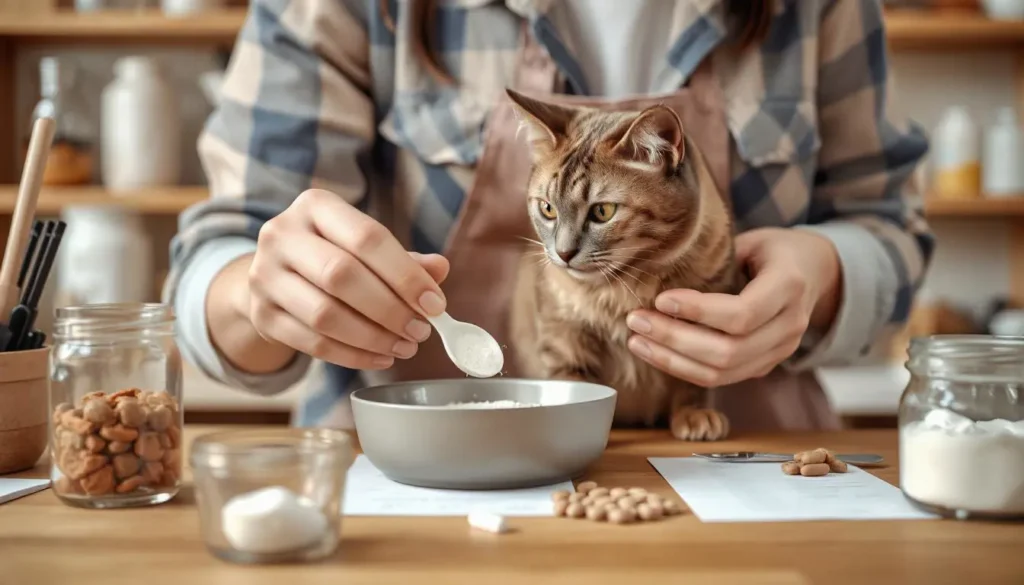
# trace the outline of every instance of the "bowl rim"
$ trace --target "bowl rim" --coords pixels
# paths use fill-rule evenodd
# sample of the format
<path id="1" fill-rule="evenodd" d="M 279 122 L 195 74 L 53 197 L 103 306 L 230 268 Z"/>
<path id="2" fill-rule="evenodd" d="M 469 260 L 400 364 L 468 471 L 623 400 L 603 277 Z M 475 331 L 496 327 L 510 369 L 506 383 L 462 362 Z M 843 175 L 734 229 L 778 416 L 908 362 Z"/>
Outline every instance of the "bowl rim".
<path id="1" fill-rule="evenodd" d="M 554 408 L 596 403 L 616 398 L 618 393 L 613 387 L 594 382 L 569 380 L 555 380 L 524 378 L 497 377 L 482 379 L 468 379 L 474 384 L 483 386 L 513 382 L 525 382 L 533 384 L 582 385 L 605 391 L 606 395 L 561 404 L 539 405 L 522 407 L 516 406 L 481 409 L 463 409 L 451 408 L 445 405 L 400 404 L 368 399 L 361 396 L 385 387 L 396 388 L 427 384 L 440 384 L 448 382 L 467 382 L 466 378 L 447 378 L 424 380 L 414 380 L 376 384 L 353 391 L 350 395 L 351 402 L 405 410 L 420 410 L 430 412 L 443 412 L 476 413 L 522 411 L 527 412 L 537 408 Z"/>

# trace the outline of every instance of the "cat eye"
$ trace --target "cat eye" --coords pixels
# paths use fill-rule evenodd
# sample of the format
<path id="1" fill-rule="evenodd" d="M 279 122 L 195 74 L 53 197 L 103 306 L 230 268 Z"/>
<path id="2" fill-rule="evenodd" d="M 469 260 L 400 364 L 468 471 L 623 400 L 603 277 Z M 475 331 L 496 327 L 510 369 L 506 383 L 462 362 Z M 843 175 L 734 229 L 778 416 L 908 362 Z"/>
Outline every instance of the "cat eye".
<path id="1" fill-rule="evenodd" d="M 613 203 L 602 203 L 592 206 L 589 214 L 591 221 L 599 223 L 604 223 L 610 220 L 614 215 L 617 209 L 617 204 Z"/>
<path id="2" fill-rule="evenodd" d="M 546 218 L 550 220 L 556 219 L 557 215 L 557 210 L 548 202 L 542 200 L 538 202 L 538 208 L 541 214 Z"/>

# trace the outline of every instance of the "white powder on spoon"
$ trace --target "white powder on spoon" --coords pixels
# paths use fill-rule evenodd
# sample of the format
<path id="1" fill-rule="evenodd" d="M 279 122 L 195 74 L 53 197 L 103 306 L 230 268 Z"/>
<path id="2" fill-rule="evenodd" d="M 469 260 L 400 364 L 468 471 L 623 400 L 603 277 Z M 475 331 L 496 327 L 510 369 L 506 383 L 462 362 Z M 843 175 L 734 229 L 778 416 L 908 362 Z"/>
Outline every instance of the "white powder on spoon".
<path id="1" fill-rule="evenodd" d="M 499 400 L 495 401 L 465 402 L 453 402 L 445 405 L 450 408 L 471 409 L 488 409 L 511 408 L 517 408 L 534 407 L 539 405 L 527 403 L 522 403 L 511 400 Z"/>

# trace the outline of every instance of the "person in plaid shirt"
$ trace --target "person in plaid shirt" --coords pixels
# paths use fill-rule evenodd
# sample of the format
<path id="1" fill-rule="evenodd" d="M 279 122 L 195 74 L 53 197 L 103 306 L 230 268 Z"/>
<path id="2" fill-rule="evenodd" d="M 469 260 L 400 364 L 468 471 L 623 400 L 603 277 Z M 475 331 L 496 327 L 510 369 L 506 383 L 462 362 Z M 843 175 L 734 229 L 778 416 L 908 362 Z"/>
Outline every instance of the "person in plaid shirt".
<path id="1" fill-rule="evenodd" d="M 685 91 L 702 71 L 710 71 L 717 98 L 706 104 L 723 146 L 729 198 L 738 228 L 737 251 L 754 279 L 740 295 L 728 298 L 685 291 L 666 293 L 656 309 L 677 319 L 654 327 L 631 324 L 636 354 L 681 379 L 709 386 L 730 386 L 721 396 L 734 428 L 810 429 L 835 427 L 837 421 L 811 372 L 816 367 L 850 362 L 906 320 L 935 244 L 908 179 L 928 148 L 919 128 L 889 119 L 886 34 L 877 0 L 707 0 L 626 2 L 614 0 L 253 0 L 229 66 L 220 102 L 198 142 L 212 197 L 184 212 L 171 247 L 172 269 L 164 294 L 179 315 L 179 338 L 184 357 L 215 379 L 263 396 L 283 391 L 305 375 L 314 359 L 320 368 L 293 419 L 296 425 L 350 426 L 347 393 L 361 386 L 396 376 L 423 377 L 424 347 L 437 341 L 423 317 L 447 309 L 458 319 L 461 311 L 448 298 L 490 298 L 509 283 L 472 281 L 471 264 L 454 264 L 454 240 L 478 253 L 477 262 L 490 262 L 493 242 L 456 237 L 489 185 L 525 190 L 525 171 L 487 158 L 488 149 L 526 149 L 504 125 L 508 88 L 541 88 L 553 95 L 588 96 L 601 101 Z"/>

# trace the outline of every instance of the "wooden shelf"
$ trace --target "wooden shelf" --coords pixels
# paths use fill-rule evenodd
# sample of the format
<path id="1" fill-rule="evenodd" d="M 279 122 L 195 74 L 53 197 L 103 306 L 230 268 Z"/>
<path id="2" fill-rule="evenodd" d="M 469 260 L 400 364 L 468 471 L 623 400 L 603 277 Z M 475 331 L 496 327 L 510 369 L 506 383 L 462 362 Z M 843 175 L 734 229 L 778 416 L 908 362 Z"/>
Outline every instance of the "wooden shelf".
<path id="1" fill-rule="evenodd" d="M 157 10 L 133 11 L 113 11 L 81 14 L 66 10 L 51 14 L 4 14 L 0 21 L 0 39 L 28 43 L 65 43 L 88 44 L 133 42 L 168 44 L 194 44 L 199 43 L 232 45 L 246 17 L 246 8 L 229 8 L 193 16 L 167 17 Z M 981 14 L 967 13 L 938 13 L 905 9 L 886 12 L 887 29 L 890 46 L 898 50 L 962 50 L 1024 47 L 1024 22 L 992 21 Z"/>
<path id="2" fill-rule="evenodd" d="M 99 187 L 82 187 L 78 188 L 44 188 L 40 195 L 37 210 L 38 215 L 57 215 L 67 206 L 81 205 L 117 207 L 151 215 L 176 215 L 191 205 L 208 198 L 208 190 L 204 187 L 183 187 L 152 189 L 136 192 L 114 195 Z M 13 186 L 0 186 L 0 215 L 8 215 L 13 212 L 17 196 L 17 188 Z"/>
<path id="3" fill-rule="evenodd" d="M 945 200 L 934 198 L 926 198 L 925 203 L 925 215 L 929 218 L 998 218 L 1015 219 L 1024 218 L 1024 193 L 1019 196 L 1013 196 L 1001 198 L 982 198 L 975 200 Z"/>
<path id="4" fill-rule="evenodd" d="M 937 14 L 924 11 L 901 10 L 888 12 L 885 17 L 888 41 L 891 48 L 901 50 L 963 50 L 1024 47 L 1024 22 L 998 21 L 989 19 L 982 14 L 966 13 L 943 13 Z"/>
<path id="5" fill-rule="evenodd" d="M 70 11 L 59 11 L 53 14 L 35 15 L 6 14 L 0 17 L 0 40 L 9 39 L 21 42 L 46 43 L 103 43 L 120 42 L 201 44 L 232 45 L 245 19 L 247 11 L 243 7 L 207 12 L 200 15 L 176 17 L 165 16 L 158 10 L 128 11 L 112 11 L 92 13 L 77 13 Z"/>

